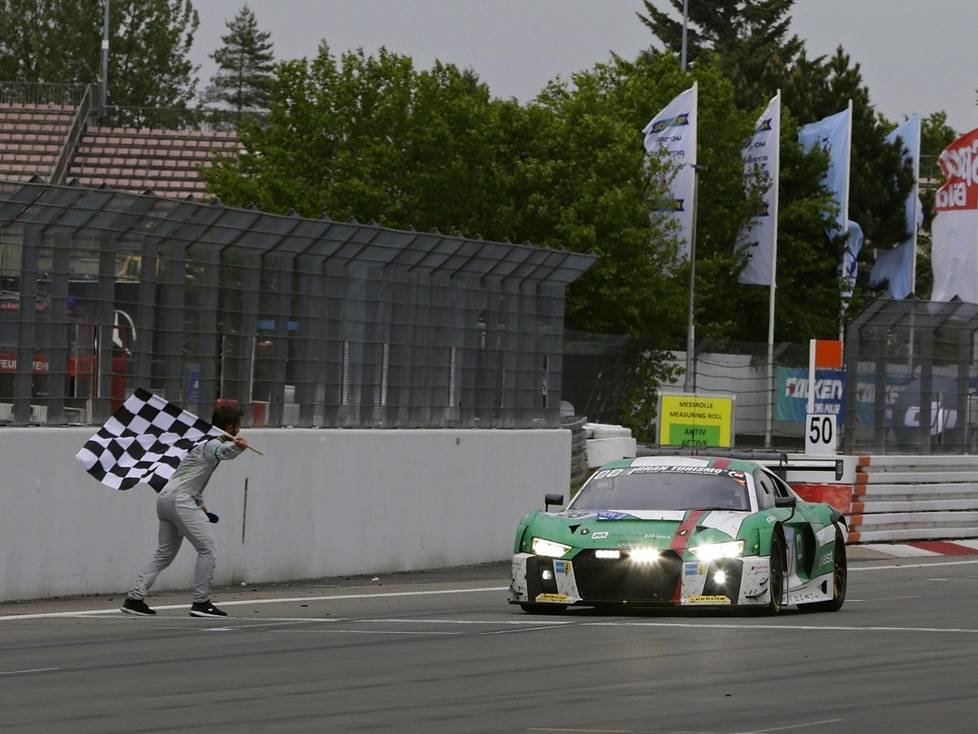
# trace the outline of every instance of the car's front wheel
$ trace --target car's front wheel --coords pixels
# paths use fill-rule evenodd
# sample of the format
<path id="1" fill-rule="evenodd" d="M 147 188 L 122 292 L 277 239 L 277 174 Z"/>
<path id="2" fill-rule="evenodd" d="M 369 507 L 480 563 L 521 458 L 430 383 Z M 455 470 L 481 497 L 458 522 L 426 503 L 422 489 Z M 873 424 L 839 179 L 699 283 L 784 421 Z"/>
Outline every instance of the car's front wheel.
<path id="1" fill-rule="evenodd" d="M 829 600 L 806 604 L 800 604 L 798 608 L 801 612 L 836 611 L 841 609 L 845 601 L 847 585 L 847 558 L 844 540 L 841 532 L 837 530 L 834 546 L 833 581 L 833 597 Z"/>
<path id="2" fill-rule="evenodd" d="M 566 609 L 566 605 L 545 603 L 520 603 L 521 610 L 529 614 L 558 614 L 563 613 Z"/>

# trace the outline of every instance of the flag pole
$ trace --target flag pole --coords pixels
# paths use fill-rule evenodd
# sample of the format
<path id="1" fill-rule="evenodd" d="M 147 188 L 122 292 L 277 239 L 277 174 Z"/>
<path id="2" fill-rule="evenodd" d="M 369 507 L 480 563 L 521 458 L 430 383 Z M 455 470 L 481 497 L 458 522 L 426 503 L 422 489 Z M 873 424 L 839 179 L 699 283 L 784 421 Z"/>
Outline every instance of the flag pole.
<path id="1" fill-rule="evenodd" d="M 781 90 L 779 89 L 776 96 L 778 101 L 776 106 L 778 139 L 774 148 L 775 162 L 771 167 L 776 173 L 776 178 L 771 184 L 773 188 L 772 197 L 773 235 L 771 261 L 771 278 L 769 292 L 769 313 L 767 355 L 767 397 L 765 431 L 765 448 L 770 448 L 772 444 L 773 420 L 775 395 L 774 342 L 774 322 L 775 316 L 778 228 L 780 163 L 780 130 Z"/>
<path id="2" fill-rule="evenodd" d="M 220 437 L 226 441 L 233 441 L 235 437 L 228 433 L 222 431 L 222 436 Z M 245 448 L 263 456 L 264 454 L 250 445 Z"/>

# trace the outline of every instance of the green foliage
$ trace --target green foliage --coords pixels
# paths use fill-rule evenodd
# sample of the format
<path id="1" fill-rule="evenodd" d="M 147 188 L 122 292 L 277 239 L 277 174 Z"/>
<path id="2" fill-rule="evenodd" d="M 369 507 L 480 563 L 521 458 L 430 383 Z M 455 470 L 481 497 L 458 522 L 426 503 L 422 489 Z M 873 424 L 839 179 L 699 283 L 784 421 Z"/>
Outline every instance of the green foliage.
<path id="1" fill-rule="evenodd" d="M 708 3 L 688 2 L 687 57 L 690 65 L 712 54 L 720 68 L 733 85 L 737 106 L 742 109 L 750 109 L 771 97 L 782 84 L 783 75 L 803 49 L 803 43 L 796 35 L 788 36 L 790 21 L 789 13 L 794 0 L 716 0 Z M 647 15 L 638 14 L 640 20 L 660 42 L 664 50 L 680 55 L 682 40 L 682 16 L 683 0 L 668 0 L 679 19 L 660 10 L 649 0 L 643 0 Z"/>
<path id="2" fill-rule="evenodd" d="M 223 46 L 209 56 L 217 63 L 218 69 L 204 95 L 204 101 L 224 103 L 239 113 L 245 110 L 267 110 L 270 93 L 274 60 L 274 51 L 269 32 L 259 31 L 255 14 L 245 4 L 235 18 L 225 24 L 230 32 L 222 37 Z"/>
<path id="3" fill-rule="evenodd" d="M 195 69 L 188 57 L 199 21 L 191 0 L 114 0 L 110 6 L 110 44 L 107 104 L 124 107 L 183 108 L 195 96 L 196 84 Z M 100 56 L 103 16 L 103 0 L 0 0 L 0 78 L 15 81 L 58 83 L 93 83 L 100 77 Z M 139 123 L 139 114 L 135 113 L 134 123 Z"/>

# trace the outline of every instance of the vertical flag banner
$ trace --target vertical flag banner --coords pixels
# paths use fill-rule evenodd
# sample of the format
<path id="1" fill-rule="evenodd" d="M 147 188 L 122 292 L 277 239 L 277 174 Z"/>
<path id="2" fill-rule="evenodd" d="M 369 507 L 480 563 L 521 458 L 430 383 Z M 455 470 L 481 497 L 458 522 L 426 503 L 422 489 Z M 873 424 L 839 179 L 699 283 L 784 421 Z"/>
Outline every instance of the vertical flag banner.
<path id="1" fill-rule="evenodd" d="M 835 236 L 847 232 L 848 214 L 849 173 L 850 161 L 852 107 L 851 100 L 847 109 L 816 122 L 803 126 L 799 131 L 799 141 L 807 152 L 817 145 L 821 146 L 829 155 L 829 163 L 824 182 L 838 205 L 837 222 L 830 236 Z"/>
<path id="2" fill-rule="evenodd" d="M 643 130 L 645 150 L 650 154 L 671 160 L 675 174 L 669 185 L 670 197 L 659 210 L 667 213 L 669 218 L 678 223 L 680 244 L 680 258 L 689 258 L 693 234 L 694 198 L 694 189 L 697 142 L 696 136 L 697 122 L 697 84 L 689 89 L 681 93 L 650 121 Z"/>
<path id="3" fill-rule="evenodd" d="M 946 181 L 936 194 L 935 205 L 936 214 L 932 224 L 932 264 L 934 280 L 932 301 L 950 301 L 955 295 L 968 303 L 978 303 L 978 127 L 953 141 L 940 155 L 939 164 Z"/>
<path id="4" fill-rule="evenodd" d="M 771 100 L 759 119 L 754 132 L 742 148 L 745 182 L 753 176 L 756 168 L 767 178 L 769 185 L 762 198 L 762 209 L 738 235 L 738 246 L 748 248 L 749 260 L 738 281 L 745 284 L 770 286 L 774 284 L 775 272 L 778 208 L 780 117 L 780 93 Z"/>
<path id="5" fill-rule="evenodd" d="M 911 162 L 914 179 L 914 185 L 904 205 L 906 228 L 911 236 L 893 248 L 882 253 L 878 258 L 871 272 L 869 282 L 871 286 L 877 287 L 886 281 L 888 297 L 895 299 L 903 299 L 915 291 L 915 284 L 917 231 L 922 221 L 922 211 L 919 199 L 918 183 L 919 175 L 921 122 L 919 116 L 915 114 L 887 136 L 886 142 L 900 141 L 907 151 L 907 157 Z"/>

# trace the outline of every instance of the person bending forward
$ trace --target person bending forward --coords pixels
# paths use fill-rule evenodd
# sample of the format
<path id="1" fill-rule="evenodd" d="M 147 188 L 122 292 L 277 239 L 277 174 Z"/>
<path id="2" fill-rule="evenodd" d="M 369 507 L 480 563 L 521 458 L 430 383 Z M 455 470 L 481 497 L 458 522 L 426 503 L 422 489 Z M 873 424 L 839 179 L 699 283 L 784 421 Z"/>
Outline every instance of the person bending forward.
<path id="1" fill-rule="evenodd" d="M 136 578 L 121 609 L 125 613 L 144 616 L 157 614 L 146 603 L 145 598 L 160 573 L 170 565 L 176 556 L 184 538 L 188 539 L 198 554 L 195 569 L 195 581 L 190 616 L 201 617 L 228 616 L 212 603 L 210 597 L 215 568 L 214 538 L 209 524 L 218 520 L 217 516 L 208 512 L 202 498 L 203 492 L 212 474 L 221 461 L 236 458 L 248 445 L 246 440 L 239 435 L 241 411 L 229 406 L 220 406 L 213 413 L 212 424 L 234 437 L 231 441 L 214 438 L 198 444 L 188 452 L 158 496 L 157 513 L 159 520 L 159 537 L 157 549 L 153 557 Z"/>

